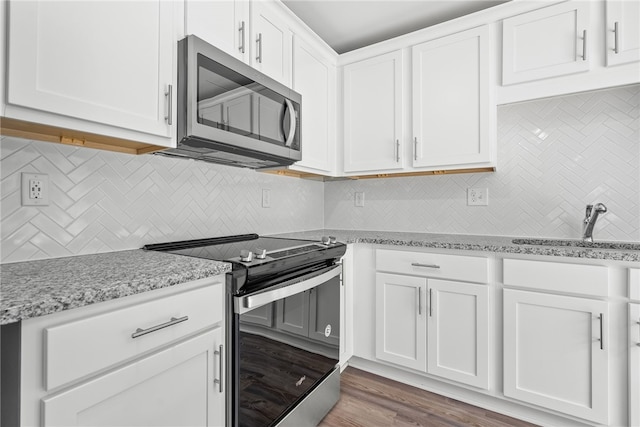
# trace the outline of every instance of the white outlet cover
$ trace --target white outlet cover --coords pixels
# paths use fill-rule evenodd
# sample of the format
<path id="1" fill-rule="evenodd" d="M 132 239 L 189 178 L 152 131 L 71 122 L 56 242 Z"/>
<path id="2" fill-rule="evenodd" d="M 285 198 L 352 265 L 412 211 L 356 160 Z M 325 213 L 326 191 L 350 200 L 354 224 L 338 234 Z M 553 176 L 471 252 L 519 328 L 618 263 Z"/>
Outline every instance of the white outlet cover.
<path id="1" fill-rule="evenodd" d="M 467 188 L 467 206 L 488 206 L 488 188 Z"/>
<path id="2" fill-rule="evenodd" d="M 357 207 L 364 207 L 364 192 L 355 192 L 354 197 L 354 205 Z"/>
<path id="3" fill-rule="evenodd" d="M 22 206 L 45 206 L 49 205 L 49 177 L 47 174 L 27 173 L 21 173 L 21 198 Z M 41 184 L 40 198 L 30 198 L 30 181 L 39 181 Z"/>

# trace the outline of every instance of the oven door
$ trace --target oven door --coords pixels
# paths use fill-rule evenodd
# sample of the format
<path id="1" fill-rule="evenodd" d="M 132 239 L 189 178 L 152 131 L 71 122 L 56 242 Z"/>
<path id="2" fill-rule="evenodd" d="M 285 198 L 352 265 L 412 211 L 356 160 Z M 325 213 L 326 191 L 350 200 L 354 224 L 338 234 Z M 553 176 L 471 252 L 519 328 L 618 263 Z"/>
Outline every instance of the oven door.
<path id="1" fill-rule="evenodd" d="M 276 288 L 240 297 L 234 297 L 234 348 L 236 404 L 234 412 L 237 421 L 233 424 L 243 427 L 281 425 L 296 425 L 303 419 L 306 423 L 319 422 L 339 398 L 339 350 L 341 265 L 336 265 L 282 284 Z"/>

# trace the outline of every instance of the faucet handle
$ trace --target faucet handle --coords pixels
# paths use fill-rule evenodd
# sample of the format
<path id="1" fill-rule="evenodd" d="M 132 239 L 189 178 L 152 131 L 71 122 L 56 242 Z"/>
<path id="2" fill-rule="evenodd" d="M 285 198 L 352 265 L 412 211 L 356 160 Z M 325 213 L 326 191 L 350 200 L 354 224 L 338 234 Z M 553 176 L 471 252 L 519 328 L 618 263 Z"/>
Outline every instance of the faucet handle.
<path id="1" fill-rule="evenodd" d="M 593 204 L 589 204 L 586 206 L 585 217 L 588 218 L 590 217 L 593 210 Z"/>

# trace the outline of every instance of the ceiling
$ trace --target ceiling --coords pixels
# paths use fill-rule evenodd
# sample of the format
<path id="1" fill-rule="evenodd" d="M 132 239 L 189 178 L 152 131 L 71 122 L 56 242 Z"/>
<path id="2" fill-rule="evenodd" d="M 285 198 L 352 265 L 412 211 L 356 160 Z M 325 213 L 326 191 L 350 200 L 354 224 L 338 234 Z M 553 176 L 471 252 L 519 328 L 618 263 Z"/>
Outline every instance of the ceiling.
<path id="1" fill-rule="evenodd" d="M 504 3 L 510 0 L 283 0 L 284 4 L 291 10 L 339 54 L 430 26 Z"/>

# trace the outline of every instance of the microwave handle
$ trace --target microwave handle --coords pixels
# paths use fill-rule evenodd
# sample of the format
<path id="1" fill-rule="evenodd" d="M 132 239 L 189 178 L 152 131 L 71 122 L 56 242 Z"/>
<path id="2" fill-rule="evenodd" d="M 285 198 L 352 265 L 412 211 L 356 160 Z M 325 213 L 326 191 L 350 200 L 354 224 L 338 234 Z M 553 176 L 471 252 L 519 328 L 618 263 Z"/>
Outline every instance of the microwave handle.
<path id="1" fill-rule="evenodd" d="M 295 136 L 295 131 L 297 123 L 297 117 L 294 108 L 293 103 L 289 99 L 285 99 L 286 108 L 289 110 L 290 119 L 288 136 L 286 137 L 285 146 L 290 147 L 292 143 Z"/>

